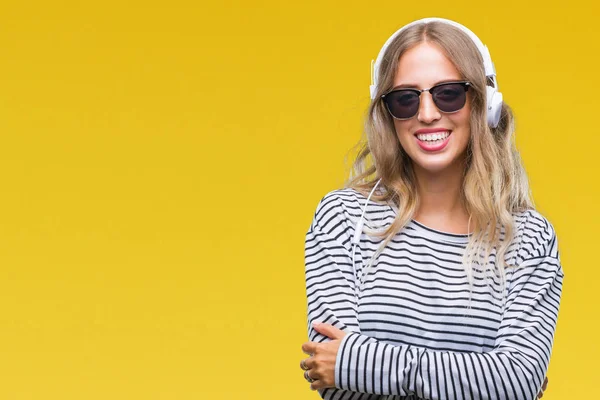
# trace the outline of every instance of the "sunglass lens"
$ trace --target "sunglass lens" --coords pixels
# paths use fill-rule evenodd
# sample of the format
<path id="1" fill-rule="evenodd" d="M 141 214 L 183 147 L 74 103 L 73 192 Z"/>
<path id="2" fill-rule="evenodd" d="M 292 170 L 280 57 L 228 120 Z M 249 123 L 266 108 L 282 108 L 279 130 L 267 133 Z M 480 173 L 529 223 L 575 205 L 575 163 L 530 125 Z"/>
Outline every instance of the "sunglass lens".
<path id="1" fill-rule="evenodd" d="M 438 86 L 432 94 L 434 102 L 439 109 L 444 112 L 454 112 L 460 110 L 465 105 L 466 99 L 466 86 L 461 84 L 446 84 Z"/>
<path id="2" fill-rule="evenodd" d="M 417 92 L 406 90 L 397 90 L 386 95 L 385 100 L 388 110 L 395 118 L 404 119 L 413 117 L 417 113 L 419 106 L 419 93 Z"/>

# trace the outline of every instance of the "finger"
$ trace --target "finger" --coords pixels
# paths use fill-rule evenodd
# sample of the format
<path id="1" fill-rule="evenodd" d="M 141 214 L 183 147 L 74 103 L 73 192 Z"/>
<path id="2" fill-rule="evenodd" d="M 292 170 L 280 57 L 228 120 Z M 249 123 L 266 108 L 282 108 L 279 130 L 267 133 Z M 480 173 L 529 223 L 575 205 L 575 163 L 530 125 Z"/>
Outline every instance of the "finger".
<path id="1" fill-rule="evenodd" d="M 316 362 L 314 359 L 314 357 L 309 357 L 311 358 L 308 358 L 301 360 L 300 366 L 301 366 L 302 369 L 307 370 L 311 369 L 315 367 Z M 303 366 L 307 368 L 302 368 Z"/>
<path id="2" fill-rule="evenodd" d="M 304 372 L 304 379 L 308 382 L 312 384 L 318 380 L 317 377 L 312 377 L 311 374 L 312 371 L 308 370 Z M 314 372 L 313 373 L 314 375 Z"/>
<path id="3" fill-rule="evenodd" d="M 320 389 L 322 385 L 322 382 L 320 380 L 316 379 L 311 383 L 310 384 L 310 389 L 314 391 Z"/>
<path id="4" fill-rule="evenodd" d="M 335 387 L 333 385 L 329 385 L 323 381 L 321 380 L 315 380 L 314 382 L 310 384 L 311 391 L 312 390 L 318 390 L 327 388 L 331 387 Z"/>
<path id="5" fill-rule="evenodd" d="M 547 387 L 549 381 L 547 377 L 546 377 L 542 386 L 542 391 L 544 391 L 548 388 Z"/>
<path id="6" fill-rule="evenodd" d="M 316 351 L 317 346 L 318 344 L 314 342 L 307 342 L 302 345 L 302 351 L 306 354 L 312 356 Z"/>
<path id="7" fill-rule="evenodd" d="M 313 368 L 315 363 L 314 358 L 310 357 L 311 358 L 302 359 L 300 362 L 300 368 L 305 371 L 310 369 Z"/>
<path id="8" fill-rule="evenodd" d="M 311 369 L 306 365 L 306 361 L 309 359 L 302 359 L 300 362 L 300 368 L 305 371 L 309 369 Z"/>
<path id="9" fill-rule="evenodd" d="M 345 336 L 345 332 L 337 328 L 332 325 L 324 323 L 318 323 L 314 322 L 313 327 L 316 331 L 332 339 L 341 339 Z"/>

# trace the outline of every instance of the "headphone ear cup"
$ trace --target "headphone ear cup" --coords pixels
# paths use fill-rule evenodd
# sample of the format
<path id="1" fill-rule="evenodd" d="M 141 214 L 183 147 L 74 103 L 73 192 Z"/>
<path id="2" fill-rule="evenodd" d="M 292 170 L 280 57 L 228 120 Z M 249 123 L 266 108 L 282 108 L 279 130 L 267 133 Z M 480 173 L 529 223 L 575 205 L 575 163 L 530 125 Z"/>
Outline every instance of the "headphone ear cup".
<path id="1" fill-rule="evenodd" d="M 503 101 L 502 93 L 497 91 L 497 89 L 486 85 L 487 115 L 487 122 L 489 126 L 493 128 L 497 127 L 500 119 Z"/>
<path id="2" fill-rule="evenodd" d="M 370 96 L 371 100 L 374 100 L 376 95 L 377 87 L 375 84 L 371 84 L 373 85 L 370 85 Z"/>

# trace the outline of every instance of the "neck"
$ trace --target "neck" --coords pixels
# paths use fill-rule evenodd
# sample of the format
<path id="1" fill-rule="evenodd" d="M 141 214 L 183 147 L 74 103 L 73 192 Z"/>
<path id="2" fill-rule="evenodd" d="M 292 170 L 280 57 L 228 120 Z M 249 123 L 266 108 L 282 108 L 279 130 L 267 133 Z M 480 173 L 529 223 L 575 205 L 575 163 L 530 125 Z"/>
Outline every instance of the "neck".
<path id="1" fill-rule="evenodd" d="M 462 191 L 464 166 L 458 164 L 442 171 L 433 173 L 417 167 L 416 164 L 414 170 L 417 184 L 417 188 L 419 195 L 419 206 L 413 218 L 426 224 L 433 224 L 437 225 L 459 227 L 464 225 L 465 229 L 468 221 L 468 214 L 463 200 Z"/>

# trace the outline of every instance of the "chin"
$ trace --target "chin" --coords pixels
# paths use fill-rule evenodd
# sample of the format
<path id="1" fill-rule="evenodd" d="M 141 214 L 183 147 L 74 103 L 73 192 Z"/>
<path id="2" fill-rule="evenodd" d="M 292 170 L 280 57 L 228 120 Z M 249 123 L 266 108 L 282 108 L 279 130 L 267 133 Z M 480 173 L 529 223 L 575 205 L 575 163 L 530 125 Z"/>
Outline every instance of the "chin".
<path id="1" fill-rule="evenodd" d="M 414 166 L 419 169 L 431 173 L 440 173 L 452 169 L 456 168 L 460 164 L 460 158 L 455 158 L 449 159 L 441 156 L 439 160 L 431 160 L 432 156 L 428 156 L 429 159 L 425 160 L 418 158 L 412 158 Z"/>

